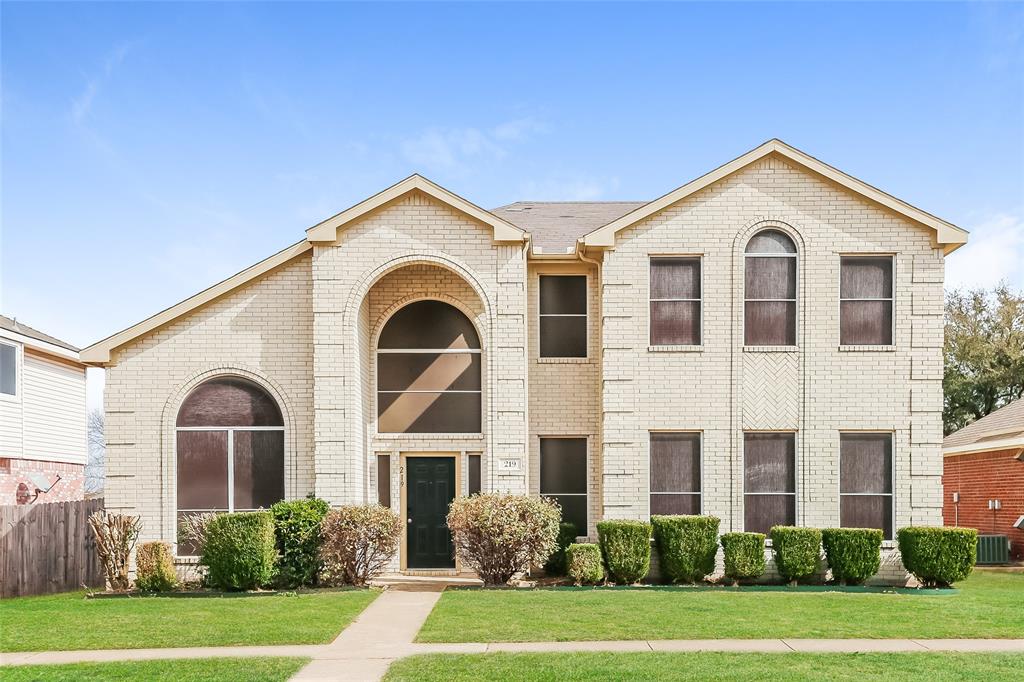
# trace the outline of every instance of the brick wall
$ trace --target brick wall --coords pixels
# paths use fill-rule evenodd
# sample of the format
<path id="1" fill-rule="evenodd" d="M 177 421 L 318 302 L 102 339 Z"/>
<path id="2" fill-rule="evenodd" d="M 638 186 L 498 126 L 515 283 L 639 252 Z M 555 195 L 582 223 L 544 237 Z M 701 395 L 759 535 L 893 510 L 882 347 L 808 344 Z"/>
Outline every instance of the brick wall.
<path id="1" fill-rule="evenodd" d="M 1024 559 L 1024 530 L 1013 528 L 1013 524 L 1024 512 L 1024 462 L 1016 458 L 1019 449 L 945 456 L 942 481 L 944 490 L 943 517 L 945 525 L 975 528 L 982 534 L 1009 535 L 1011 542 L 1011 554 L 1014 559 Z M 988 500 L 1001 500 L 1001 510 L 988 510 Z M 953 502 L 953 492 L 960 494 L 958 505 Z"/>
<path id="2" fill-rule="evenodd" d="M 84 498 L 84 465 L 80 464 L 13 458 L 0 458 L 0 506 L 57 502 L 77 500 Z M 49 492 L 36 494 L 36 484 L 28 477 L 32 474 L 40 475 L 48 482 L 52 482 L 60 475 L 60 479 Z"/>

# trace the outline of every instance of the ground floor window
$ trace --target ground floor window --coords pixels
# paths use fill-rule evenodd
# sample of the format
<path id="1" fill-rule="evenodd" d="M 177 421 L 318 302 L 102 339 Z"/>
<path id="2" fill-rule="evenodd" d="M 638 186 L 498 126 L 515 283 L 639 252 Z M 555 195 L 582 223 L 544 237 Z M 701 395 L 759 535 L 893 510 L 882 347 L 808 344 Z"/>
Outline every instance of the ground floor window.
<path id="1" fill-rule="evenodd" d="M 885 539 L 892 539 L 893 527 L 893 498 L 892 433 L 841 433 L 840 438 L 840 525 L 844 527 L 877 528 L 883 530 Z"/>
<path id="2" fill-rule="evenodd" d="M 795 525 L 796 515 L 795 434 L 778 432 L 746 432 L 744 436 L 744 527 L 746 531 L 768 534 L 773 525 Z"/>
<path id="3" fill-rule="evenodd" d="M 692 514 L 701 514 L 701 435 L 697 432 L 651 432 L 650 437 L 650 515 Z"/>
<path id="4" fill-rule="evenodd" d="M 579 535 L 586 535 L 588 526 L 587 465 L 587 438 L 540 438 L 540 494 L 559 503 L 562 509 L 562 519 L 575 525 Z"/>
<path id="5" fill-rule="evenodd" d="M 199 513 L 245 511 L 269 507 L 284 498 L 284 427 L 281 413 L 276 403 L 262 388 L 247 380 L 235 377 L 224 377 L 207 381 L 192 391 L 179 410 L 176 431 L 176 476 L 177 518 Z M 189 555 L 195 550 L 184 544 L 179 544 L 178 555 Z"/>

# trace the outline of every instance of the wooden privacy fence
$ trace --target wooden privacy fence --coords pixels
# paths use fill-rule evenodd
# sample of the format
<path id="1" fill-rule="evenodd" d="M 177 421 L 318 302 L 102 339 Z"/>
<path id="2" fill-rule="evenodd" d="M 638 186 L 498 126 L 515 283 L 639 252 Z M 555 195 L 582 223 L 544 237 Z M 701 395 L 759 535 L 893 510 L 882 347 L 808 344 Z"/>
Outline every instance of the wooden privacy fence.
<path id="1" fill-rule="evenodd" d="M 88 523 L 89 515 L 103 508 L 103 499 L 0 507 L 0 597 L 35 595 L 80 589 L 83 585 L 89 587 L 104 587 L 104 578 L 92 532 Z"/>

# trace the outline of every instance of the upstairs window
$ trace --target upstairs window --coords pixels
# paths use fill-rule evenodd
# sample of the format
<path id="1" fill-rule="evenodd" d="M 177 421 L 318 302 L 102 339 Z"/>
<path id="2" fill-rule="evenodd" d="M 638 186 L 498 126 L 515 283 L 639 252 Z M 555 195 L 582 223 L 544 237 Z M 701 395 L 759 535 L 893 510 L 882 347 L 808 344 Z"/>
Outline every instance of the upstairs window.
<path id="1" fill-rule="evenodd" d="M 471 321 L 460 310 L 443 301 L 425 300 L 409 304 L 394 314 L 385 325 L 379 337 L 377 353 L 377 429 L 379 433 L 479 433 L 481 429 L 482 402 L 480 341 Z"/>
<path id="2" fill-rule="evenodd" d="M 796 344 L 797 298 L 797 254 L 795 244 L 787 235 L 777 230 L 765 230 L 753 236 L 747 245 L 745 252 L 745 272 L 744 343 L 749 346 L 791 346 Z"/>
<path id="3" fill-rule="evenodd" d="M 587 277 L 583 275 L 541 275 L 539 281 L 539 353 L 541 358 L 587 358 Z"/>
<path id="4" fill-rule="evenodd" d="M 673 515 L 677 514 L 696 515 L 701 513 L 701 433 L 691 432 L 656 432 L 650 434 L 650 515 Z"/>
<path id="5" fill-rule="evenodd" d="M 795 433 L 749 432 L 744 434 L 744 483 L 745 531 L 768 534 L 773 525 L 795 525 L 796 517 Z"/>
<path id="6" fill-rule="evenodd" d="M 882 529 L 885 539 L 892 539 L 893 527 L 893 498 L 892 433 L 841 433 L 840 438 L 840 526 L 845 527 Z"/>
<path id="7" fill-rule="evenodd" d="M 893 339 L 893 258 L 889 256 L 878 257 L 850 256 L 841 258 L 840 307 L 840 344 L 845 345 L 892 345 Z"/>
<path id="8" fill-rule="evenodd" d="M 650 344 L 655 346 L 670 345 L 701 345 L 701 260 L 697 257 L 657 257 L 650 260 Z"/>
<path id="9" fill-rule="evenodd" d="M 17 347 L 6 343 L 0 343 L 0 394 L 13 396 L 17 394 Z"/>

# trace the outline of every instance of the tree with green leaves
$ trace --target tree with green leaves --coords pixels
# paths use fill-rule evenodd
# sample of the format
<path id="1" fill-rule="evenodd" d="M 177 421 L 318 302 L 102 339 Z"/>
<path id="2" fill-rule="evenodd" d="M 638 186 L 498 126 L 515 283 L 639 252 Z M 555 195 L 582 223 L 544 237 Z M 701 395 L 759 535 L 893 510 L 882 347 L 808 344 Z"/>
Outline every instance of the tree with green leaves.
<path id="1" fill-rule="evenodd" d="M 944 388 L 943 430 L 948 434 L 990 413 L 1009 402 L 1024 397 L 1024 293 L 1015 293 L 1004 283 L 991 290 L 955 290 L 947 293 L 945 305 Z"/>

